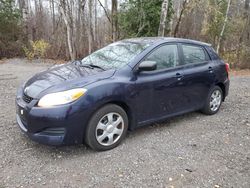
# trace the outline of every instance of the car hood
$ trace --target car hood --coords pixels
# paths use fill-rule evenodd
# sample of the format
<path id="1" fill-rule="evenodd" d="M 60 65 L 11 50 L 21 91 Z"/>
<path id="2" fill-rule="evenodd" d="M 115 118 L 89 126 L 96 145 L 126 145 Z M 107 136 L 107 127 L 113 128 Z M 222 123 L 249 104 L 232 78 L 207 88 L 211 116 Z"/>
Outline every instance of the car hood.
<path id="1" fill-rule="evenodd" d="M 45 92 L 57 92 L 57 91 L 70 89 L 78 87 L 83 87 L 94 82 L 111 77 L 114 74 L 115 70 L 108 70 L 104 71 L 98 68 L 94 68 L 84 67 L 78 64 L 72 63 L 68 63 L 62 65 L 56 66 L 37 74 L 28 80 L 24 86 L 24 93 L 29 96 L 33 98 L 39 98 L 39 94 L 40 95 Z"/>

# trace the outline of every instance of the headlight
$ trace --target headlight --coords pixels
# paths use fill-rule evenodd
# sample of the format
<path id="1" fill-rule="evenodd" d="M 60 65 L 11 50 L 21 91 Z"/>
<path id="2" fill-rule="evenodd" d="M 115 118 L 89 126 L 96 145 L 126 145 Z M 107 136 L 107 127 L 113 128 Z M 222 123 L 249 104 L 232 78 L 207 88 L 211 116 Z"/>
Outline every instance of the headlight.
<path id="1" fill-rule="evenodd" d="M 79 89 L 75 89 L 59 92 L 55 93 L 51 93 L 44 96 L 39 100 L 38 105 L 40 107 L 48 107 L 60 105 L 69 103 L 74 101 L 81 97 L 87 90 L 83 88 L 77 88 Z"/>

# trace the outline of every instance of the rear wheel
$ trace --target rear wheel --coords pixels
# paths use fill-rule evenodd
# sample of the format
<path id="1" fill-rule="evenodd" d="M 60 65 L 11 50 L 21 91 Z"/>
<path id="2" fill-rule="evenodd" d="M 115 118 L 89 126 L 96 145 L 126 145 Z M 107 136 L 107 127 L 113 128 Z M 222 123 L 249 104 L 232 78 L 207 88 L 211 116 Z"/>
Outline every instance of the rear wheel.
<path id="1" fill-rule="evenodd" d="M 102 151 L 111 149 L 117 146 L 118 146 L 125 136 L 128 128 L 128 118 L 126 112 L 120 107 L 116 105 L 112 104 L 103 107 L 96 112 L 91 118 L 88 125 L 86 132 L 86 142 L 92 149 L 96 150 L 100 150 Z"/>
<path id="2" fill-rule="evenodd" d="M 213 87 L 210 91 L 204 107 L 202 110 L 203 113 L 208 115 L 212 115 L 218 112 L 220 108 L 222 101 L 223 97 L 223 93 L 220 87 L 218 86 L 214 86 L 216 87 Z"/>

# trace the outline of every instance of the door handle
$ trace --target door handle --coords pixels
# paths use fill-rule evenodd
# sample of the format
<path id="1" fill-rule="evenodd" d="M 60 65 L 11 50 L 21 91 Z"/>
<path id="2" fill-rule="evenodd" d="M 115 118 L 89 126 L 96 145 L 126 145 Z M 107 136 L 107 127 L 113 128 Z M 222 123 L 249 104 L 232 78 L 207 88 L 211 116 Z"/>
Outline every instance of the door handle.
<path id="1" fill-rule="evenodd" d="M 212 73 L 213 73 L 213 69 L 210 65 L 210 67 L 208 67 L 209 72 Z"/>
<path id="2" fill-rule="evenodd" d="M 179 73 L 176 73 L 176 76 L 175 76 L 179 82 L 182 78 L 183 76 L 183 75 Z"/>

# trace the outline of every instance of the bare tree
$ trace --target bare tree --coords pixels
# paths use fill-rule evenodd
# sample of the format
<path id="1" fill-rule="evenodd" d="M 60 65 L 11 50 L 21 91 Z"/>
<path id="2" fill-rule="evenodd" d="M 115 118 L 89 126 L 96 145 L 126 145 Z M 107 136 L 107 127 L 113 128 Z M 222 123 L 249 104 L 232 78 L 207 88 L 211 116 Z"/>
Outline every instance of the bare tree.
<path id="1" fill-rule="evenodd" d="M 224 34 L 225 28 L 227 23 L 229 11 L 230 6 L 231 2 L 231 0 L 228 0 L 227 8 L 224 21 L 223 24 L 223 26 L 221 32 L 219 36 L 217 47 L 217 51 L 216 49 L 217 53 L 218 53 L 220 49 L 221 41 Z"/>
<path id="2" fill-rule="evenodd" d="M 55 29 L 55 4 L 54 0 L 50 0 L 51 11 L 52 19 L 52 32 L 54 35 Z"/>
<path id="3" fill-rule="evenodd" d="M 95 48 L 98 48 L 99 44 L 98 43 L 99 39 L 98 34 L 98 21 L 97 8 L 98 10 L 97 4 L 97 0 L 94 0 L 94 6 L 95 4 L 94 9 L 94 34 Z"/>
<path id="4" fill-rule="evenodd" d="M 18 0 L 20 11 L 21 9 L 21 13 L 23 25 L 23 29 L 25 38 L 24 38 L 26 42 L 29 40 L 31 40 L 31 35 L 29 31 L 29 25 L 28 21 L 29 15 L 29 9 L 28 0 Z"/>
<path id="5" fill-rule="evenodd" d="M 110 23 L 112 26 L 112 22 L 109 14 L 108 3 L 108 1 L 106 0 L 104 2 L 104 6 L 100 0 L 98 0 L 98 1 L 100 5 L 103 9 L 107 19 L 104 19 L 103 22 L 103 32 L 101 33 L 104 40 L 104 42 L 105 44 L 109 42 L 110 40 L 109 41 L 110 35 Z M 111 35 L 112 37 L 112 34 Z"/>
<path id="6" fill-rule="evenodd" d="M 93 2 L 94 1 L 90 0 L 88 2 L 88 11 L 89 15 L 88 13 L 89 18 L 88 23 L 88 29 L 87 27 L 88 31 L 88 49 L 89 55 L 93 50 L 93 42 L 94 38 L 93 29 L 93 13 L 92 15 L 93 7 Z"/>
<path id="7" fill-rule="evenodd" d="M 168 5 L 169 1 L 167 0 L 163 0 L 162 7 L 161 6 L 161 11 L 160 22 L 158 32 L 158 36 L 162 36 L 163 37 L 165 33 L 166 23 L 167 16 L 168 10 Z"/>
<path id="8" fill-rule="evenodd" d="M 59 4 L 60 11 L 62 15 L 64 22 L 66 26 L 67 34 L 67 42 L 69 50 L 69 52 L 71 60 L 75 60 L 76 58 L 76 53 L 73 34 L 73 24 L 72 11 L 70 6 L 68 2 L 69 1 L 64 0 L 60 0 L 60 6 Z"/>
<path id="9" fill-rule="evenodd" d="M 178 10 L 179 14 L 178 18 L 174 31 L 174 35 L 173 33 L 174 37 L 176 37 L 179 31 L 179 29 L 183 16 L 185 10 L 186 10 L 188 2 L 190 2 L 188 0 L 184 0 L 182 4 L 182 8 L 179 12 Z"/>
<path id="10" fill-rule="evenodd" d="M 117 14 L 118 8 L 118 4 L 117 0 L 112 0 L 112 40 L 113 42 L 117 40 L 118 38 L 118 19 Z"/>

